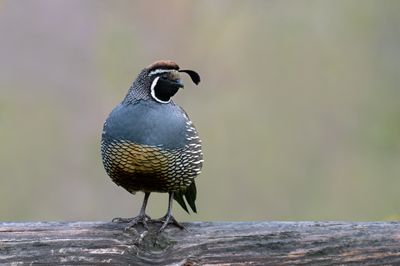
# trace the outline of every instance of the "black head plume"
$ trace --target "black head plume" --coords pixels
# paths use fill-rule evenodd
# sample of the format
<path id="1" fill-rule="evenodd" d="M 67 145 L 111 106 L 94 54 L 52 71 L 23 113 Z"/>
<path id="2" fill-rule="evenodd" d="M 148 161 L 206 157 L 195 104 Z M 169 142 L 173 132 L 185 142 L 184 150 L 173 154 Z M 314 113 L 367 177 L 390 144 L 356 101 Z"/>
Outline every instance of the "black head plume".
<path id="1" fill-rule="evenodd" d="M 141 71 L 129 90 L 124 100 L 124 102 L 130 103 L 140 99 L 145 99 L 152 98 L 161 103 L 169 103 L 172 96 L 176 94 L 179 89 L 184 87 L 179 74 L 182 72 L 188 74 L 193 82 L 198 85 L 200 81 L 200 77 L 198 73 L 192 70 L 180 70 L 180 67 L 174 62 L 170 60 L 160 60 L 153 63 Z"/>
<path id="2" fill-rule="evenodd" d="M 200 83 L 200 77 L 198 73 L 192 70 L 179 70 L 179 72 L 183 72 L 188 74 L 194 83 L 197 85 Z"/>

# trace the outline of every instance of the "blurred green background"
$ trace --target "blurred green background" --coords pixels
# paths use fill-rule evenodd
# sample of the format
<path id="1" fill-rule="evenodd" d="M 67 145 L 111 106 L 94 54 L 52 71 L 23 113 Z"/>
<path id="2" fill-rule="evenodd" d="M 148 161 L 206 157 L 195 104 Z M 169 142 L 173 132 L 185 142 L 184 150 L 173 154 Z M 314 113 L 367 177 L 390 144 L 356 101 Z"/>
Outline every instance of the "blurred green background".
<path id="1" fill-rule="evenodd" d="M 143 67 L 159 59 L 172 59 L 182 67 L 196 70 L 201 74 L 202 82 L 197 88 L 186 78 L 187 87 L 174 99 L 188 112 L 198 129 L 204 145 L 205 162 L 202 175 L 198 177 L 198 215 L 187 215 L 175 204 L 174 214 L 181 221 L 206 220 L 368 220 L 396 219 L 400 213 L 400 1 L 178 1 L 0 1 L 0 220 L 109 220 L 118 216 L 127 217 L 136 215 L 142 202 L 142 192 L 133 196 L 113 183 L 106 175 L 100 159 L 100 138 L 103 122 L 111 110 L 125 95 L 132 81 Z M 167 194 L 152 194 L 147 212 L 154 218 L 164 215 L 167 204 Z"/>

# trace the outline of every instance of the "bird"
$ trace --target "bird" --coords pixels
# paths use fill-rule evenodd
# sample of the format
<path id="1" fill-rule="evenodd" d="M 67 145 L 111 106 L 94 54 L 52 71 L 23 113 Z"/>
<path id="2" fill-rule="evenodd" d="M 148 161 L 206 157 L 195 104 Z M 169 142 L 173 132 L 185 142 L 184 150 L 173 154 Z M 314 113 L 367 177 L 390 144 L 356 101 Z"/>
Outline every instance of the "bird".
<path id="1" fill-rule="evenodd" d="M 198 73 L 192 70 L 181 70 L 177 64 L 170 60 L 159 60 L 144 68 L 133 82 L 124 98 L 111 112 L 104 123 L 101 139 L 101 157 L 106 172 L 113 182 L 133 194 L 140 191 L 144 193 L 143 203 L 138 216 L 131 218 L 114 218 L 113 222 L 123 222 L 128 223 L 127 229 L 140 224 L 147 230 L 149 222 L 162 223 L 159 232 L 163 231 L 170 224 L 182 229 L 186 229 L 172 216 L 172 210 L 173 200 L 177 201 L 184 210 L 189 213 L 186 202 L 192 211 L 197 213 L 195 201 L 197 194 L 195 179 L 201 172 L 203 164 L 202 142 L 194 125 L 185 111 L 171 99 L 179 90 L 184 88 L 184 84 L 181 78 L 181 73 L 186 73 L 197 86 L 201 80 Z M 152 192 L 169 193 L 167 213 L 159 219 L 153 221 L 146 213 L 146 208 L 149 197 Z"/>

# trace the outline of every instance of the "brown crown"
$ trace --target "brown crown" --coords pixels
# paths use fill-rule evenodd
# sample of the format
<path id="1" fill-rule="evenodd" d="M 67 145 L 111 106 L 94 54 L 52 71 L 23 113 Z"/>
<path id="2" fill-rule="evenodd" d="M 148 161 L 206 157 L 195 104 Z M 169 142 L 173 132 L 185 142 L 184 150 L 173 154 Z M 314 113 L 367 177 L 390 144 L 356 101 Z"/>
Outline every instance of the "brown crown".
<path id="1" fill-rule="evenodd" d="M 157 61 L 147 67 L 149 70 L 160 69 L 174 69 L 179 70 L 179 66 L 174 62 L 169 60 L 161 60 Z"/>

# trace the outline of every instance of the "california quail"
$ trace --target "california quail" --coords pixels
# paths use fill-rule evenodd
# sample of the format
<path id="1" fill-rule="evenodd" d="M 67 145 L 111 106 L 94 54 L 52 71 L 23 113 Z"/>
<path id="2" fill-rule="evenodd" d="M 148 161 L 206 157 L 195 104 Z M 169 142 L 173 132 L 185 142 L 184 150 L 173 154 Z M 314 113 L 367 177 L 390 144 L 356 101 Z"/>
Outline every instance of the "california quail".
<path id="1" fill-rule="evenodd" d="M 183 109 L 174 103 L 171 99 L 183 85 L 180 75 L 181 72 L 187 73 L 196 85 L 200 82 L 200 76 L 192 70 L 180 70 L 178 65 L 171 61 L 157 61 L 141 71 L 129 90 L 123 101 L 112 110 L 104 124 L 101 143 L 101 151 L 103 164 L 107 173 L 115 183 L 133 194 L 138 191 L 143 191 L 145 195 L 140 213 L 137 217 L 127 219 L 119 218 L 113 219 L 122 222 L 129 222 L 129 227 L 141 223 L 147 229 L 147 222 L 155 221 L 162 222 L 161 231 L 165 229 L 170 223 L 183 228 L 174 218 L 171 213 L 173 198 L 179 203 L 185 211 L 189 212 L 185 200 L 195 213 L 196 187 L 194 179 L 201 171 L 203 160 L 201 141 L 193 124 Z M 168 210 L 165 216 L 157 220 L 152 220 L 145 213 L 148 198 L 151 192 L 169 192 Z"/>

